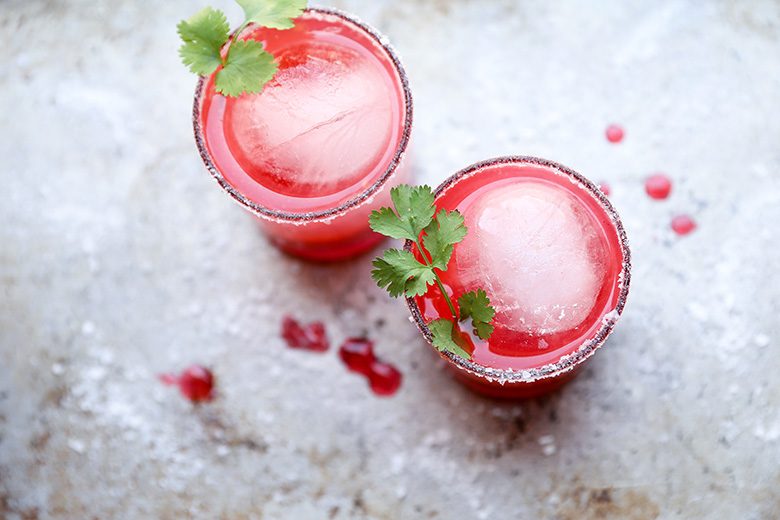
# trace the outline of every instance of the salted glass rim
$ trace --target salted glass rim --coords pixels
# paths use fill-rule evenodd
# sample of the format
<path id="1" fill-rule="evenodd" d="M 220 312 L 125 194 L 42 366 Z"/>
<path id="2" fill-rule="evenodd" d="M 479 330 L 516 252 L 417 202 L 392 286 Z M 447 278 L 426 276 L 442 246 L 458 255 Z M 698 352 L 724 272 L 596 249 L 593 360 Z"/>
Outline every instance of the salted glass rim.
<path id="1" fill-rule="evenodd" d="M 552 169 L 570 178 L 587 190 L 595 197 L 609 217 L 610 221 L 616 230 L 623 260 L 618 278 L 619 292 L 615 308 L 602 318 L 602 325 L 592 337 L 584 339 L 581 345 L 573 351 L 560 357 L 558 361 L 545 364 L 536 368 L 518 370 L 487 367 L 456 355 L 450 352 L 439 352 L 444 357 L 460 369 L 488 380 L 502 383 L 528 383 L 539 380 L 552 378 L 571 370 L 591 356 L 607 339 L 624 309 L 630 286 L 631 255 L 627 237 L 619 215 L 607 197 L 593 182 L 570 168 L 549 160 L 528 156 L 505 156 L 490 159 L 470 165 L 451 176 L 435 189 L 434 194 L 436 198 L 463 178 L 480 172 L 492 166 L 504 164 L 540 166 Z M 432 345 L 432 335 L 414 298 L 406 296 L 406 301 L 414 321 L 428 343 Z M 405 250 L 411 251 L 414 245 L 413 241 L 406 240 Z"/>
<path id="2" fill-rule="evenodd" d="M 383 187 L 396 171 L 404 157 L 409 143 L 413 118 L 413 101 L 407 74 L 395 49 L 379 31 L 355 16 L 335 8 L 307 7 L 303 13 L 316 13 L 334 16 L 354 25 L 368 35 L 388 56 L 398 74 L 404 97 L 404 118 L 401 136 L 394 154 L 385 170 L 372 185 L 336 207 L 318 211 L 301 212 L 281 211 L 263 205 L 251 200 L 230 184 L 219 170 L 207 147 L 201 116 L 201 106 L 209 76 L 201 76 L 197 83 L 193 105 L 192 118 L 195 140 L 200 156 L 213 179 L 239 204 L 256 215 L 270 220 L 300 223 L 315 221 L 327 221 L 367 202 Z"/>

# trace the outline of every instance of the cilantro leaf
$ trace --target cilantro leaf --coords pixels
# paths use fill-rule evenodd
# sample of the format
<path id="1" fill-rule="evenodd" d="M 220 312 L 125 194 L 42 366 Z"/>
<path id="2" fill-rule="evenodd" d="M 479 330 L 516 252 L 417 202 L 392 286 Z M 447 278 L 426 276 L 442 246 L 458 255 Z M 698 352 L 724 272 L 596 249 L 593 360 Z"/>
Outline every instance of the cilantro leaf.
<path id="1" fill-rule="evenodd" d="M 369 223 L 372 230 L 383 235 L 396 239 L 408 239 L 413 240 L 417 237 L 411 233 L 411 229 L 401 220 L 391 208 L 387 207 L 383 207 L 378 210 L 373 211 L 369 218 Z"/>
<path id="2" fill-rule="evenodd" d="M 307 4 L 307 0 L 236 0 L 244 11 L 247 22 L 253 22 L 266 27 L 278 29 L 286 29 L 293 28 L 294 24 L 292 20 L 300 15 Z"/>
<path id="3" fill-rule="evenodd" d="M 222 62 L 220 51 L 229 38 L 229 27 L 226 16 L 223 12 L 210 7 L 206 7 L 187 20 L 182 20 L 177 26 L 177 31 L 183 42 L 179 50 L 179 54 L 183 62 L 193 73 L 204 76 L 213 73 Z"/>
<path id="4" fill-rule="evenodd" d="M 391 197 L 401 220 L 407 223 L 413 236 L 412 240 L 416 240 L 421 232 L 430 224 L 433 219 L 435 212 L 433 191 L 429 186 L 425 185 L 413 187 L 408 185 L 400 185 L 395 187 L 391 191 Z"/>
<path id="5" fill-rule="evenodd" d="M 461 310 L 461 318 L 466 318 L 470 317 L 475 320 L 485 322 L 490 322 L 495 315 L 495 311 L 490 305 L 490 301 L 485 291 L 480 288 L 475 291 L 471 291 L 463 294 L 458 300 Z"/>
<path id="6" fill-rule="evenodd" d="M 226 96 L 239 96 L 244 93 L 256 93 L 261 91 L 266 83 L 272 79 L 278 67 L 272 55 L 264 50 L 262 43 L 254 40 L 236 40 L 230 45 L 226 64 L 223 69 L 218 72 L 215 84 L 217 91 Z"/>
<path id="7" fill-rule="evenodd" d="M 421 248 L 425 249 L 422 261 L 417 260 L 412 252 L 395 249 L 388 250 L 383 257 L 374 259 L 372 277 L 381 288 L 386 288 L 391 296 L 423 296 L 430 285 L 439 284 L 444 298 L 452 314 L 452 319 L 441 318 L 428 323 L 434 347 L 441 352 L 449 352 L 467 359 L 471 358 L 468 351 L 473 349 L 472 338 L 464 334 L 456 324 L 460 313 L 460 322 L 471 318 L 474 334 L 486 341 L 495 330 L 491 323 L 496 313 L 483 289 L 463 294 L 458 300 L 460 312 L 457 311 L 437 272 L 447 270 L 455 245 L 464 239 L 468 231 L 462 214 L 456 210 L 450 211 L 443 209 L 436 212 L 434 193 L 429 186 L 418 186 L 400 185 L 393 188 L 390 193 L 394 208 L 386 207 L 372 213 L 369 218 L 370 227 L 376 232 L 393 238 L 411 240 L 418 244 L 419 235 L 424 232 Z"/>
<path id="8" fill-rule="evenodd" d="M 437 319 L 427 324 L 432 336 L 432 344 L 439 352 L 450 352 L 455 355 L 468 360 L 471 356 L 456 342 L 453 336 L 455 332 L 452 321 L 445 319 Z"/>
<path id="9" fill-rule="evenodd" d="M 391 198 L 395 207 L 395 211 L 390 208 L 383 208 L 372 213 L 369 219 L 370 226 L 376 232 L 394 238 L 411 240 L 416 241 L 423 230 L 430 225 L 435 213 L 434 196 L 430 186 L 418 186 L 400 185 L 391 189 Z"/>
<path id="10" fill-rule="evenodd" d="M 411 252 L 397 249 L 388 249 L 382 258 L 378 258 L 373 261 L 374 268 L 370 274 L 380 287 L 386 288 L 392 297 L 397 297 L 405 293 L 409 296 L 416 296 L 425 294 L 428 285 L 434 283 L 435 276 L 431 268 L 420 263 Z"/>
<path id="11" fill-rule="evenodd" d="M 473 322 L 474 327 L 474 331 L 477 335 L 479 337 L 484 340 L 488 340 L 492 334 L 494 330 L 494 326 L 492 324 L 483 322 Z"/>
<path id="12" fill-rule="evenodd" d="M 453 252 L 453 245 L 463 240 L 466 235 L 467 231 L 462 214 L 456 210 L 449 212 L 442 208 L 436 215 L 435 219 L 425 230 L 426 234 L 423 240 L 424 245 L 431 258 L 432 265 L 441 270 L 446 270 Z"/>
<path id="13" fill-rule="evenodd" d="M 411 278 L 409 280 L 406 284 L 405 291 L 406 295 L 411 297 L 416 296 L 423 296 L 427 291 L 428 286 L 434 284 L 436 278 L 433 271 L 430 267 L 422 266 L 426 269 L 420 271 L 418 275 Z"/>
<path id="14" fill-rule="evenodd" d="M 471 318 L 474 329 L 474 333 L 483 340 L 487 340 L 493 332 L 494 328 L 490 323 L 495 316 L 496 311 L 491 305 L 486 293 L 483 289 L 464 293 L 458 300 L 461 321 Z"/>

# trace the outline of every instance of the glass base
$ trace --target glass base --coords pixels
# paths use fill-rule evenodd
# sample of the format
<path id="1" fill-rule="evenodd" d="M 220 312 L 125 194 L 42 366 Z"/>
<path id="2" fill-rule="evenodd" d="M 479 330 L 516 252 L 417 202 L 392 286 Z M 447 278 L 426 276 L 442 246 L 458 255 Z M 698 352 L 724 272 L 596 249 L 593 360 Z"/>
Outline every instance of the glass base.
<path id="1" fill-rule="evenodd" d="M 287 254 L 309 261 L 320 262 L 335 262 L 356 257 L 372 249 L 385 239 L 384 237 L 367 229 L 367 232 L 343 241 L 320 243 L 313 243 L 286 241 L 269 235 L 270 242 Z"/>
<path id="2" fill-rule="evenodd" d="M 450 368 L 454 373 L 455 379 L 473 391 L 482 395 L 494 398 L 512 400 L 533 398 L 551 393 L 559 389 L 576 377 L 580 370 L 581 365 L 574 369 L 557 376 L 527 383 L 523 382 L 507 383 L 502 384 L 496 381 L 489 381 L 484 378 L 467 372 L 450 364 Z"/>

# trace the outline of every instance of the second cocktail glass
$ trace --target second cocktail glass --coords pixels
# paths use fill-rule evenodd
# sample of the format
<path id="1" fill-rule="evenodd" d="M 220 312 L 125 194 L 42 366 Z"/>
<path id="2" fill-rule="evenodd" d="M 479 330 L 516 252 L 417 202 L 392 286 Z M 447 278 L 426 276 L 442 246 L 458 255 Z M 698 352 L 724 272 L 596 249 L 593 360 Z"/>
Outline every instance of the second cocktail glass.
<path id="1" fill-rule="evenodd" d="M 468 291 L 484 288 L 496 312 L 493 322 L 495 329 L 487 341 L 466 333 L 461 334 L 471 360 L 448 352 L 441 354 L 455 371 L 456 376 L 473 389 L 492 396 L 509 398 L 530 397 L 554 390 L 573 377 L 578 369 L 604 342 L 622 313 L 629 289 L 631 259 L 626 235 L 617 213 L 605 195 L 589 180 L 568 168 L 548 160 L 520 156 L 498 158 L 473 165 L 453 175 L 435 190 L 435 205 L 438 209 L 457 210 L 462 213 L 469 231 L 464 240 L 455 245 L 448 269 L 440 272 L 444 288 L 453 300 Z M 411 313 L 422 334 L 431 342 L 433 336 L 427 324 L 439 318 L 449 318 L 451 313 L 439 289 L 432 285 L 424 296 L 406 298 Z M 420 257 L 415 244 L 409 240 L 405 247 Z"/>
<path id="2" fill-rule="evenodd" d="M 194 101 L 193 120 L 196 142 L 207 169 L 223 189 L 243 207 L 258 216 L 268 237 L 284 251 L 307 259 L 329 261 L 351 257 L 372 247 L 383 238 L 368 229 L 369 212 L 388 203 L 390 187 L 409 180 L 409 166 L 406 157 L 412 122 L 412 98 L 405 72 L 395 52 L 375 30 L 341 11 L 310 7 L 295 22 L 295 27 L 286 31 L 248 26 L 240 38 L 260 40 L 279 63 L 278 75 L 258 94 L 229 99 L 215 92 L 213 76 L 199 80 Z"/>

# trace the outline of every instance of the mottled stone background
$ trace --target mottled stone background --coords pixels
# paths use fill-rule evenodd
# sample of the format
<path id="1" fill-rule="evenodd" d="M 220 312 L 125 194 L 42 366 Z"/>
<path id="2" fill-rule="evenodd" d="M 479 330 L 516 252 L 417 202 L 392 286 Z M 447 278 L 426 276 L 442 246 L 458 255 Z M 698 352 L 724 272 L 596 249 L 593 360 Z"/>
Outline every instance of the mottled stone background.
<path id="1" fill-rule="evenodd" d="M 213 184 L 199 161 L 190 130 L 190 109 L 195 80 L 178 62 L 175 24 L 207 1 L 0 0 L 0 174 L 0 517 L 7 519 L 66 518 L 376 519 L 663 518 L 771 519 L 780 517 L 780 116 L 780 4 L 776 1 L 551 2 L 543 0 L 341 0 L 332 4 L 356 13 L 390 37 L 406 63 L 415 97 L 414 166 L 418 179 L 435 184 L 460 167 L 491 156 L 521 153 L 553 158 L 613 187 L 612 199 L 623 215 L 635 256 L 633 292 L 619 329 L 573 384 L 549 398 L 511 405 L 478 398 L 454 383 L 415 331 L 401 302 L 389 300 L 368 278 L 371 255 L 335 266 L 314 266 L 285 257 L 269 246 L 252 221 Z M 368 332 L 381 355 L 404 370 L 404 386 L 394 398 L 380 400 L 342 366 L 333 349 L 324 355 L 288 350 L 277 335 L 280 312 L 326 321 L 332 341 Z M 219 380 L 217 401 L 196 409 L 155 377 L 195 362 L 211 365 Z M 660 169 L 676 181 L 670 200 L 653 202 L 643 193 L 643 177 Z M 694 214 L 701 228 L 684 239 L 672 235 L 668 221 L 678 211 Z M 620 146 L 607 144 L 602 131 L 612 121 L 624 124 L 628 136 Z M 237 23 L 240 10 L 228 0 L 211 0 Z"/>

